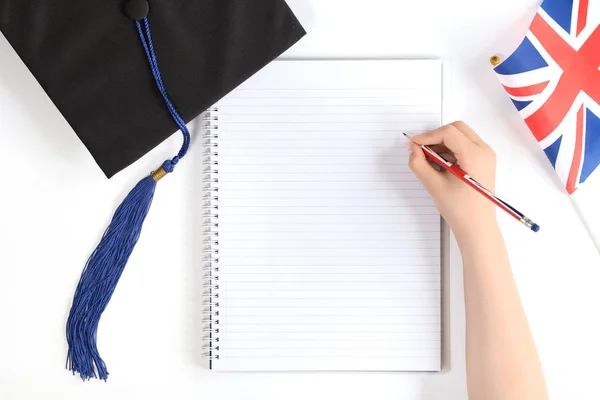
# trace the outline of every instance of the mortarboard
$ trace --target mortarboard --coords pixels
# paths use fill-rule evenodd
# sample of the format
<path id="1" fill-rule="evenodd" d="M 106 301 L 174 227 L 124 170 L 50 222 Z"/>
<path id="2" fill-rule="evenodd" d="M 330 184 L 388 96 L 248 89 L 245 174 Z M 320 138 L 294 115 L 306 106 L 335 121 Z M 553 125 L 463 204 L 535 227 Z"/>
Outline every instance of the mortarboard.
<path id="1" fill-rule="evenodd" d="M 108 372 L 97 350 L 96 337 L 98 322 L 114 291 L 120 276 L 139 237 L 142 225 L 150 207 L 157 182 L 173 170 L 186 153 L 190 142 L 186 124 L 297 42 L 306 33 L 284 0 L 84 0 L 0 0 L 0 29 L 108 177 L 125 168 L 180 128 L 184 137 L 181 151 L 137 185 L 118 208 L 100 243 L 87 262 L 76 290 L 67 324 L 67 367 L 85 380 L 94 377 L 106 380 Z"/>

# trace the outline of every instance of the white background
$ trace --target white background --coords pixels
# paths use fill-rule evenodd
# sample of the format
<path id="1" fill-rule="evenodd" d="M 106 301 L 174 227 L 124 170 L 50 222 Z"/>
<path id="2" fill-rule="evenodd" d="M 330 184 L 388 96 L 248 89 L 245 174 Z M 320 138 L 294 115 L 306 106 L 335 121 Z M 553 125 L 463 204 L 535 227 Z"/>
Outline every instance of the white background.
<path id="1" fill-rule="evenodd" d="M 198 265 L 200 255 L 199 240 L 200 147 L 197 138 L 193 153 L 160 185 L 141 239 L 99 328 L 99 346 L 111 374 L 108 382 L 82 382 L 64 369 L 66 346 L 63 331 L 73 292 L 87 256 L 93 250 L 116 205 L 138 179 L 179 148 L 181 138 L 175 135 L 126 171 L 108 182 L 90 156 L 5 40 L 0 36 L 0 267 L 0 399 L 102 399 L 162 398 L 218 400 L 223 399 L 466 399 L 462 273 L 458 253 L 454 247 L 447 287 L 450 349 L 449 371 L 439 374 L 365 373 L 242 374 L 209 372 L 200 365 Z M 483 1 L 479 0 L 288 0 L 310 34 L 285 56 L 299 58 L 364 58 L 439 57 L 447 61 L 445 120 L 464 119 L 496 149 L 499 156 L 498 193 L 538 221 L 543 231 L 534 235 L 507 217 L 500 217 L 521 293 L 541 355 L 552 399 L 599 399 L 600 319 L 600 258 L 542 152 L 498 84 L 488 62 L 490 54 L 507 54 L 518 44 L 540 0 Z"/>

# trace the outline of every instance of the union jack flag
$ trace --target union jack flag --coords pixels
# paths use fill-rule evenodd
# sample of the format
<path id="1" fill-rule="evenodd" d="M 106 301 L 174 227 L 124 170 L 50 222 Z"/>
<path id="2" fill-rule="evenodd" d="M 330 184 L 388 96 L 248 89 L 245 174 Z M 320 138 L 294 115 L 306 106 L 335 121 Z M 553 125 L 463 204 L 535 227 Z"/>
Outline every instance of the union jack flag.
<path id="1" fill-rule="evenodd" d="M 524 40 L 512 55 L 495 68 L 498 77 L 534 136 L 541 145 L 570 195 L 593 173 L 600 163 L 600 28 L 600 0 L 545 0 L 538 11 Z"/>

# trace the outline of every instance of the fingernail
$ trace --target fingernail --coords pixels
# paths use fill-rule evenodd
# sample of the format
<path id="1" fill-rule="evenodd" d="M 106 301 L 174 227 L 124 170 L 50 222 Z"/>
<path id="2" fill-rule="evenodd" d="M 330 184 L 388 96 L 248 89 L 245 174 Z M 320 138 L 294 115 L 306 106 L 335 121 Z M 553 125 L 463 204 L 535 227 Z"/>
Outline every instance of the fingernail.
<path id="1" fill-rule="evenodd" d="M 413 151 L 413 147 L 411 143 L 412 142 L 409 142 L 406 144 L 408 152 L 410 155 Z"/>

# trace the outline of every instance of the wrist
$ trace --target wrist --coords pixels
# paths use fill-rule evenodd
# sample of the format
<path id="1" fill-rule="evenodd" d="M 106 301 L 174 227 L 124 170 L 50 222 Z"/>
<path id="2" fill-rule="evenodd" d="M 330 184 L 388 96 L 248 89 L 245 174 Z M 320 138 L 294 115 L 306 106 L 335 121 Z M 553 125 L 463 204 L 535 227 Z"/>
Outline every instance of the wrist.
<path id="1" fill-rule="evenodd" d="M 472 273 L 474 270 L 483 271 L 491 269 L 500 273 L 501 267 L 507 266 L 510 271 L 510 265 L 503 237 L 497 222 L 486 226 L 478 232 L 470 232 L 467 234 L 458 234 L 457 239 L 461 252 L 463 263 L 464 273 Z"/>
<path id="2" fill-rule="evenodd" d="M 461 249 L 467 249 L 476 246 L 481 247 L 493 242 L 502 237 L 501 231 L 494 215 L 487 218 L 479 218 L 476 223 L 460 224 L 456 226 L 450 226 L 454 234 Z"/>

